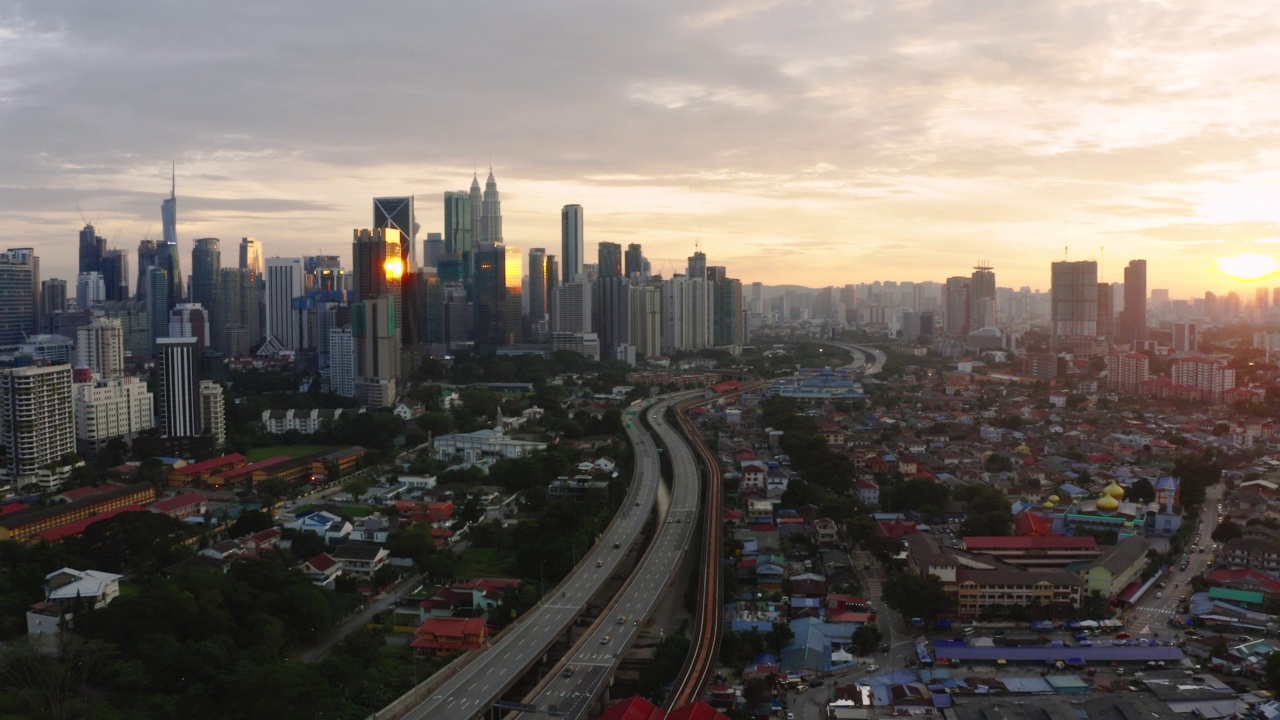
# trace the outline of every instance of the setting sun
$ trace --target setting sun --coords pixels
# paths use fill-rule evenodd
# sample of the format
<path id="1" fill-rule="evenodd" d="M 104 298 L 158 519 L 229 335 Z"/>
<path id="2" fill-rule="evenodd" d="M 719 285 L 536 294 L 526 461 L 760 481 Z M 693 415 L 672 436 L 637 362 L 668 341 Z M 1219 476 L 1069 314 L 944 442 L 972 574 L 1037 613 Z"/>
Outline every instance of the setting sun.
<path id="1" fill-rule="evenodd" d="M 1249 281 L 1263 279 L 1277 272 L 1277 262 L 1271 257 L 1254 253 L 1242 253 L 1233 257 L 1227 258 L 1219 258 L 1218 263 L 1218 269 L 1222 272 L 1240 280 Z"/>

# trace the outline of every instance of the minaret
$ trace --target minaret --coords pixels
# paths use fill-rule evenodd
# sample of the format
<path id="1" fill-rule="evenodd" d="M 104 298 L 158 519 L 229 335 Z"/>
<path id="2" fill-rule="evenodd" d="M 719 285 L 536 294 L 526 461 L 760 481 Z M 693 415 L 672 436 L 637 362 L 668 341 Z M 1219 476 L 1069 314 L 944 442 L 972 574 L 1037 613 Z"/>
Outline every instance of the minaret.
<path id="1" fill-rule="evenodd" d="M 491 167 L 483 192 L 481 225 L 481 237 L 483 242 L 494 244 L 503 243 L 501 212 L 499 194 Z"/>

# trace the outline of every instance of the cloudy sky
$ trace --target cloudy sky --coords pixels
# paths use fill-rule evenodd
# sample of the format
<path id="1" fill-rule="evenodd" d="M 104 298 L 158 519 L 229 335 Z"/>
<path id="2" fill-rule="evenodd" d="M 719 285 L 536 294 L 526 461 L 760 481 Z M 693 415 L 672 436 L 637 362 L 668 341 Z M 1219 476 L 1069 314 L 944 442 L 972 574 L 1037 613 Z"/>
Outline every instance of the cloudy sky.
<path id="1" fill-rule="evenodd" d="M 589 257 L 596 241 L 641 242 L 658 273 L 679 270 L 695 245 L 742 280 L 820 286 L 887 279 L 940 281 L 985 260 L 995 266 L 999 284 L 1047 289 L 1050 260 L 1104 258 L 1103 279 L 1118 281 L 1129 258 L 1148 258 L 1151 285 L 1180 295 L 1241 287 L 1216 269 L 1219 258 L 1280 252 L 1280 14 L 1271 2 L 1028 0 L 721 1 L 322 2 L 317 0 L 176 3 L 171 0 L 0 0 L 0 241 L 39 248 L 45 276 L 72 277 L 81 212 L 115 245 L 133 250 L 142 236 L 158 236 L 171 159 L 177 162 L 180 239 L 222 237 L 226 264 L 240 236 L 257 236 L 271 255 L 349 253 L 351 229 L 370 225 L 372 196 L 416 193 L 423 232 L 440 228 L 442 191 L 464 188 L 492 162 L 502 192 L 507 244 L 559 252 L 559 208 L 571 202 L 585 206 Z"/>

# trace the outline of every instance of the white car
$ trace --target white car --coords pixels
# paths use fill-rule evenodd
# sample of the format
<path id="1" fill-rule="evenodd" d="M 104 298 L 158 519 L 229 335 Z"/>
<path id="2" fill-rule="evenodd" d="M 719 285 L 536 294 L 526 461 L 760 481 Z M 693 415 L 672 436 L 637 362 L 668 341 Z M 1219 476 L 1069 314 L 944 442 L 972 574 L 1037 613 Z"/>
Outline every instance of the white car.
<path id="1" fill-rule="evenodd" d="M 873 664 L 867 666 L 865 672 L 869 673 L 877 671 L 880 666 Z"/>

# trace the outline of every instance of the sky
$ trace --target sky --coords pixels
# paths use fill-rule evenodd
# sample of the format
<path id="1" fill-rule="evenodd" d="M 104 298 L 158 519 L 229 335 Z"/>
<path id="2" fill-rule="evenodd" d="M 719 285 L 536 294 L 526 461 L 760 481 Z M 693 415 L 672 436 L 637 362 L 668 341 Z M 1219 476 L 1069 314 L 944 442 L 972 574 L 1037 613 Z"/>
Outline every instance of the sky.
<path id="1" fill-rule="evenodd" d="M 113 246 L 135 250 L 140 238 L 160 236 L 160 203 L 169 191 L 170 161 L 177 165 L 178 230 L 187 269 L 194 237 L 221 237 L 225 264 L 233 264 L 239 237 L 256 236 L 270 255 L 341 254 L 349 265 L 351 230 L 371 225 L 371 197 L 416 194 L 421 238 L 442 226 L 442 192 L 465 189 L 492 165 L 502 195 L 506 243 L 559 254 L 559 209 L 570 202 L 584 205 L 588 260 L 598 242 L 641 243 L 656 273 L 680 272 L 696 247 L 742 281 L 819 286 L 885 280 L 942 281 L 984 262 L 995 267 L 998 285 L 1048 290 L 1051 260 L 1101 259 L 1101 280 L 1119 282 L 1128 259 L 1148 259 L 1150 288 L 1170 288 L 1176 297 L 1251 287 L 1219 271 L 1219 261 L 1252 252 L 1254 268 L 1280 253 L 1280 13 L 1271 2 L 1034 0 L 672 1 L 341 2 L 321 0 L 179 3 L 168 0 L 0 0 L 0 247 L 36 246 L 44 277 L 74 277 L 77 234 L 87 218 Z"/>

